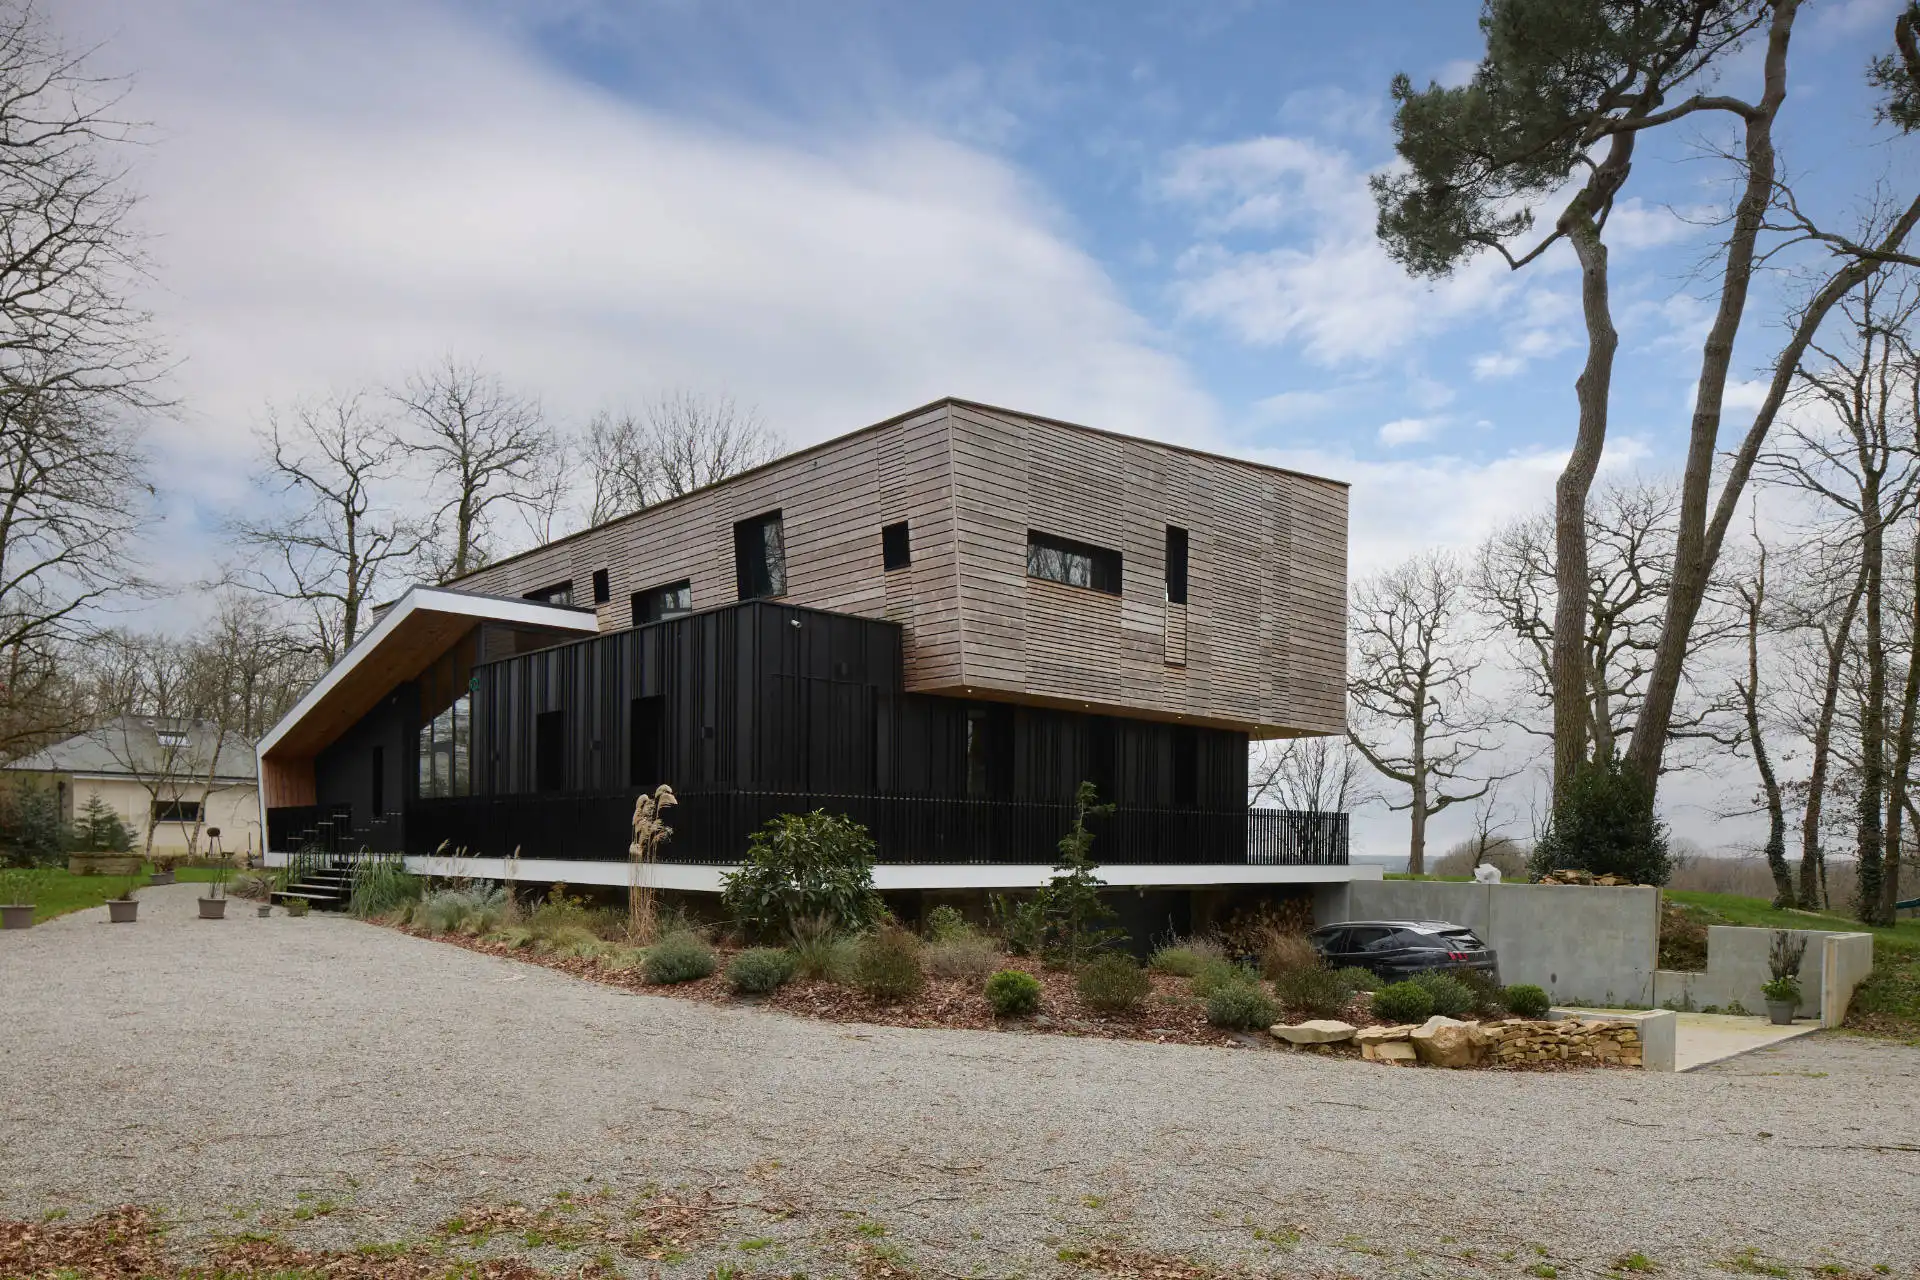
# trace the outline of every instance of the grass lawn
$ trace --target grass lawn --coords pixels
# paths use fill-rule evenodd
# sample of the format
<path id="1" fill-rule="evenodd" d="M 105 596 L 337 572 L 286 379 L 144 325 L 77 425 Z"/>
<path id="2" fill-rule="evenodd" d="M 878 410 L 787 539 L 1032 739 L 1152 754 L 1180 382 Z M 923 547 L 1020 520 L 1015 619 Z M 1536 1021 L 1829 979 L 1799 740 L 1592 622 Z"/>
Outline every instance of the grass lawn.
<path id="1" fill-rule="evenodd" d="M 120 892 L 130 877 L 75 875 L 63 868 L 42 868 L 34 873 L 34 899 L 36 923 L 75 911 L 99 906 Z M 213 868 L 180 866 L 175 873 L 179 882 L 211 882 L 216 874 Z M 152 864 L 144 864 L 138 879 L 139 885 L 145 885 Z"/>
<path id="2" fill-rule="evenodd" d="M 1826 912 L 1776 909 L 1765 899 L 1702 892 L 1666 891 L 1665 900 L 1685 908 L 1700 923 L 1756 927 L 1859 931 L 1873 933 L 1875 967 L 1871 978 L 1857 991 L 1846 1022 L 1847 1027 L 1920 1041 L 1920 920 L 1907 920 L 1888 928 L 1869 927 L 1844 915 Z"/>

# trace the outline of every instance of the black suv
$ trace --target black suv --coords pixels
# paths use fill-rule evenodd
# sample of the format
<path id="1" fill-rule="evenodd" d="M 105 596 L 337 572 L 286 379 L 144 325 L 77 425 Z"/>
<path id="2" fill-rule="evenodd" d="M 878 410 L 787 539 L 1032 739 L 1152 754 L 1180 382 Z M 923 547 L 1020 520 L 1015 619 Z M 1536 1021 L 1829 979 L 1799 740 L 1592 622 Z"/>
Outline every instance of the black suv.
<path id="1" fill-rule="evenodd" d="M 1352 966 L 1367 969 L 1383 979 L 1396 980 L 1421 973 L 1476 970 L 1498 981 L 1497 955 L 1469 929 L 1448 922 L 1361 920 L 1324 926 L 1310 934 L 1308 938 L 1332 968 Z"/>

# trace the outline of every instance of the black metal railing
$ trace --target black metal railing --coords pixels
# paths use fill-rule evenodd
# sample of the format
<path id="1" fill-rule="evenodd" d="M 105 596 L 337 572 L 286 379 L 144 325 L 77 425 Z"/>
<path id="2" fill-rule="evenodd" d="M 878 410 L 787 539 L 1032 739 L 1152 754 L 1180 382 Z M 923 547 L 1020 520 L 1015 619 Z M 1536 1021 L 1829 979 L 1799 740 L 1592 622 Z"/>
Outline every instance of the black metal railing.
<path id="1" fill-rule="evenodd" d="M 1050 863 L 1073 818 L 1071 803 L 778 792 L 703 792 L 686 794 L 666 815 L 675 835 L 659 851 L 663 862 L 706 864 L 738 862 L 752 833 L 774 817 L 818 808 L 852 818 L 872 833 L 880 862 L 957 864 Z M 523 795 L 416 800 L 400 821 L 354 830 L 350 824 L 324 818 L 313 839 L 328 849 L 403 850 L 410 854 L 462 850 L 470 856 L 622 861 L 628 854 L 633 793 L 592 795 Z M 1089 819 L 1097 862 L 1114 864 L 1346 865 L 1348 859 L 1347 815 L 1260 809 L 1209 810 L 1124 807 Z M 270 809 L 269 832 L 278 829 Z"/>

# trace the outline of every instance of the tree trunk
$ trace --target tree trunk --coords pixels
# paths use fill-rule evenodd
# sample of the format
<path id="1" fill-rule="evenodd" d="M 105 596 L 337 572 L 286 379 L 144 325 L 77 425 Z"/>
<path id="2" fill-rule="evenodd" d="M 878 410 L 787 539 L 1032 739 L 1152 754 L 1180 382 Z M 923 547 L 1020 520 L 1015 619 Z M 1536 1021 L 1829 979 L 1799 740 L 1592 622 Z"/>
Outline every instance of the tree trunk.
<path id="1" fill-rule="evenodd" d="M 1811 740 L 1812 751 L 1806 804 L 1803 816 L 1798 895 L 1800 906 L 1812 908 L 1826 905 L 1825 880 L 1820 834 L 1825 789 L 1831 758 L 1831 736 L 1844 670 L 1845 654 L 1866 584 L 1864 564 L 1857 576 L 1827 646 L 1828 652 L 1821 703 Z"/>
<path id="2" fill-rule="evenodd" d="M 1899 899 L 1900 868 L 1903 821 L 1908 801 L 1909 775 L 1915 752 L 1916 718 L 1920 713 L 1920 656 L 1909 653 L 1895 747 L 1895 763 L 1890 775 L 1879 896 L 1873 918 L 1874 923 L 1892 925 L 1896 918 L 1895 904 Z M 1909 604 L 1914 626 L 1920 626 L 1920 536 L 1916 536 L 1913 552 Z"/>
<path id="3" fill-rule="evenodd" d="M 1759 712 L 1760 671 L 1758 649 L 1758 638 L 1765 601 L 1765 581 L 1766 553 L 1762 546 L 1754 588 L 1750 593 L 1743 591 L 1747 609 L 1747 680 L 1742 691 L 1748 735 L 1764 794 L 1768 817 L 1768 836 L 1765 848 L 1766 861 L 1776 889 L 1773 905 L 1777 908 L 1794 908 L 1797 904 L 1792 876 L 1785 857 L 1785 816 L 1781 789 L 1767 752 Z"/>
<path id="4" fill-rule="evenodd" d="M 1788 46 L 1799 0 L 1775 0 L 1764 65 L 1764 93 L 1755 111 L 1746 119 L 1745 140 L 1746 181 L 1729 237 L 1717 313 L 1704 344 L 1683 480 L 1673 571 L 1661 633 L 1638 720 L 1629 745 L 1628 766 L 1640 775 L 1650 798 L 1655 794 L 1694 622 L 1704 598 L 1725 530 L 1709 535 L 1707 517 L 1727 379 L 1755 265 L 1756 242 L 1774 195 L 1776 160 L 1770 129 L 1786 94 Z M 1732 493 L 1736 504 L 1746 473 L 1730 472 L 1723 494 Z"/>
<path id="5" fill-rule="evenodd" d="M 1409 859 L 1408 874 L 1418 876 L 1424 874 L 1426 829 L 1429 808 L 1428 773 L 1426 754 L 1426 726 L 1423 718 L 1415 721 L 1412 727 L 1412 749 Z M 1425 705 L 1424 687 L 1421 692 L 1421 705 Z"/>
<path id="6" fill-rule="evenodd" d="M 1882 858 L 1884 843 L 1882 808 L 1886 792 L 1885 733 L 1886 659 L 1883 630 L 1884 531 L 1877 489 L 1870 478 L 1862 503 L 1862 557 L 1866 585 L 1864 599 L 1866 687 L 1861 717 L 1861 760 L 1857 815 L 1858 886 L 1854 908 L 1859 919 L 1872 923 L 1878 911 L 1882 884 Z"/>
<path id="7" fill-rule="evenodd" d="M 1555 612 L 1552 657 L 1554 771 L 1553 787 L 1556 803 L 1585 758 L 1590 735 L 1589 684 L 1586 646 L 1588 623 L 1588 563 L 1586 503 L 1604 447 L 1612 368 L 1619 339 L 1610 314 L 1607 250 L 1589 210 L 1583 210 L 1567 229 L 1580 264 L 1583 314 L 1588 335 L 1588 357 L 1576 384 L 1579 418 L 1574 447 L 1555 487 Z"/>

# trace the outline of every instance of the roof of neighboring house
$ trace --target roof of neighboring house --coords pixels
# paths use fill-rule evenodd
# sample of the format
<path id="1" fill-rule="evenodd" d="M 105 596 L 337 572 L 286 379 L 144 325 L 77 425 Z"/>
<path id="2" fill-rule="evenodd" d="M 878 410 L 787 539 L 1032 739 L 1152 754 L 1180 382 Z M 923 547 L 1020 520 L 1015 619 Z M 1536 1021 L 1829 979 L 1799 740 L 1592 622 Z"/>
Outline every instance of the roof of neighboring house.
<path id="1" fill-rule="evenodd" d="M 3 766 L 6 770 L 87 775 L 155 778 L 170 775 L 182 781 L 205 777 L 219 729 L 214 722 L 125 715 Z M 239 734 L 229 732 L 220 744 L 214 778 L 229 782 L 252 782 L 256 776 L 253 744 Z M 162 734 L 184 740 L 162 744 Z"/>

